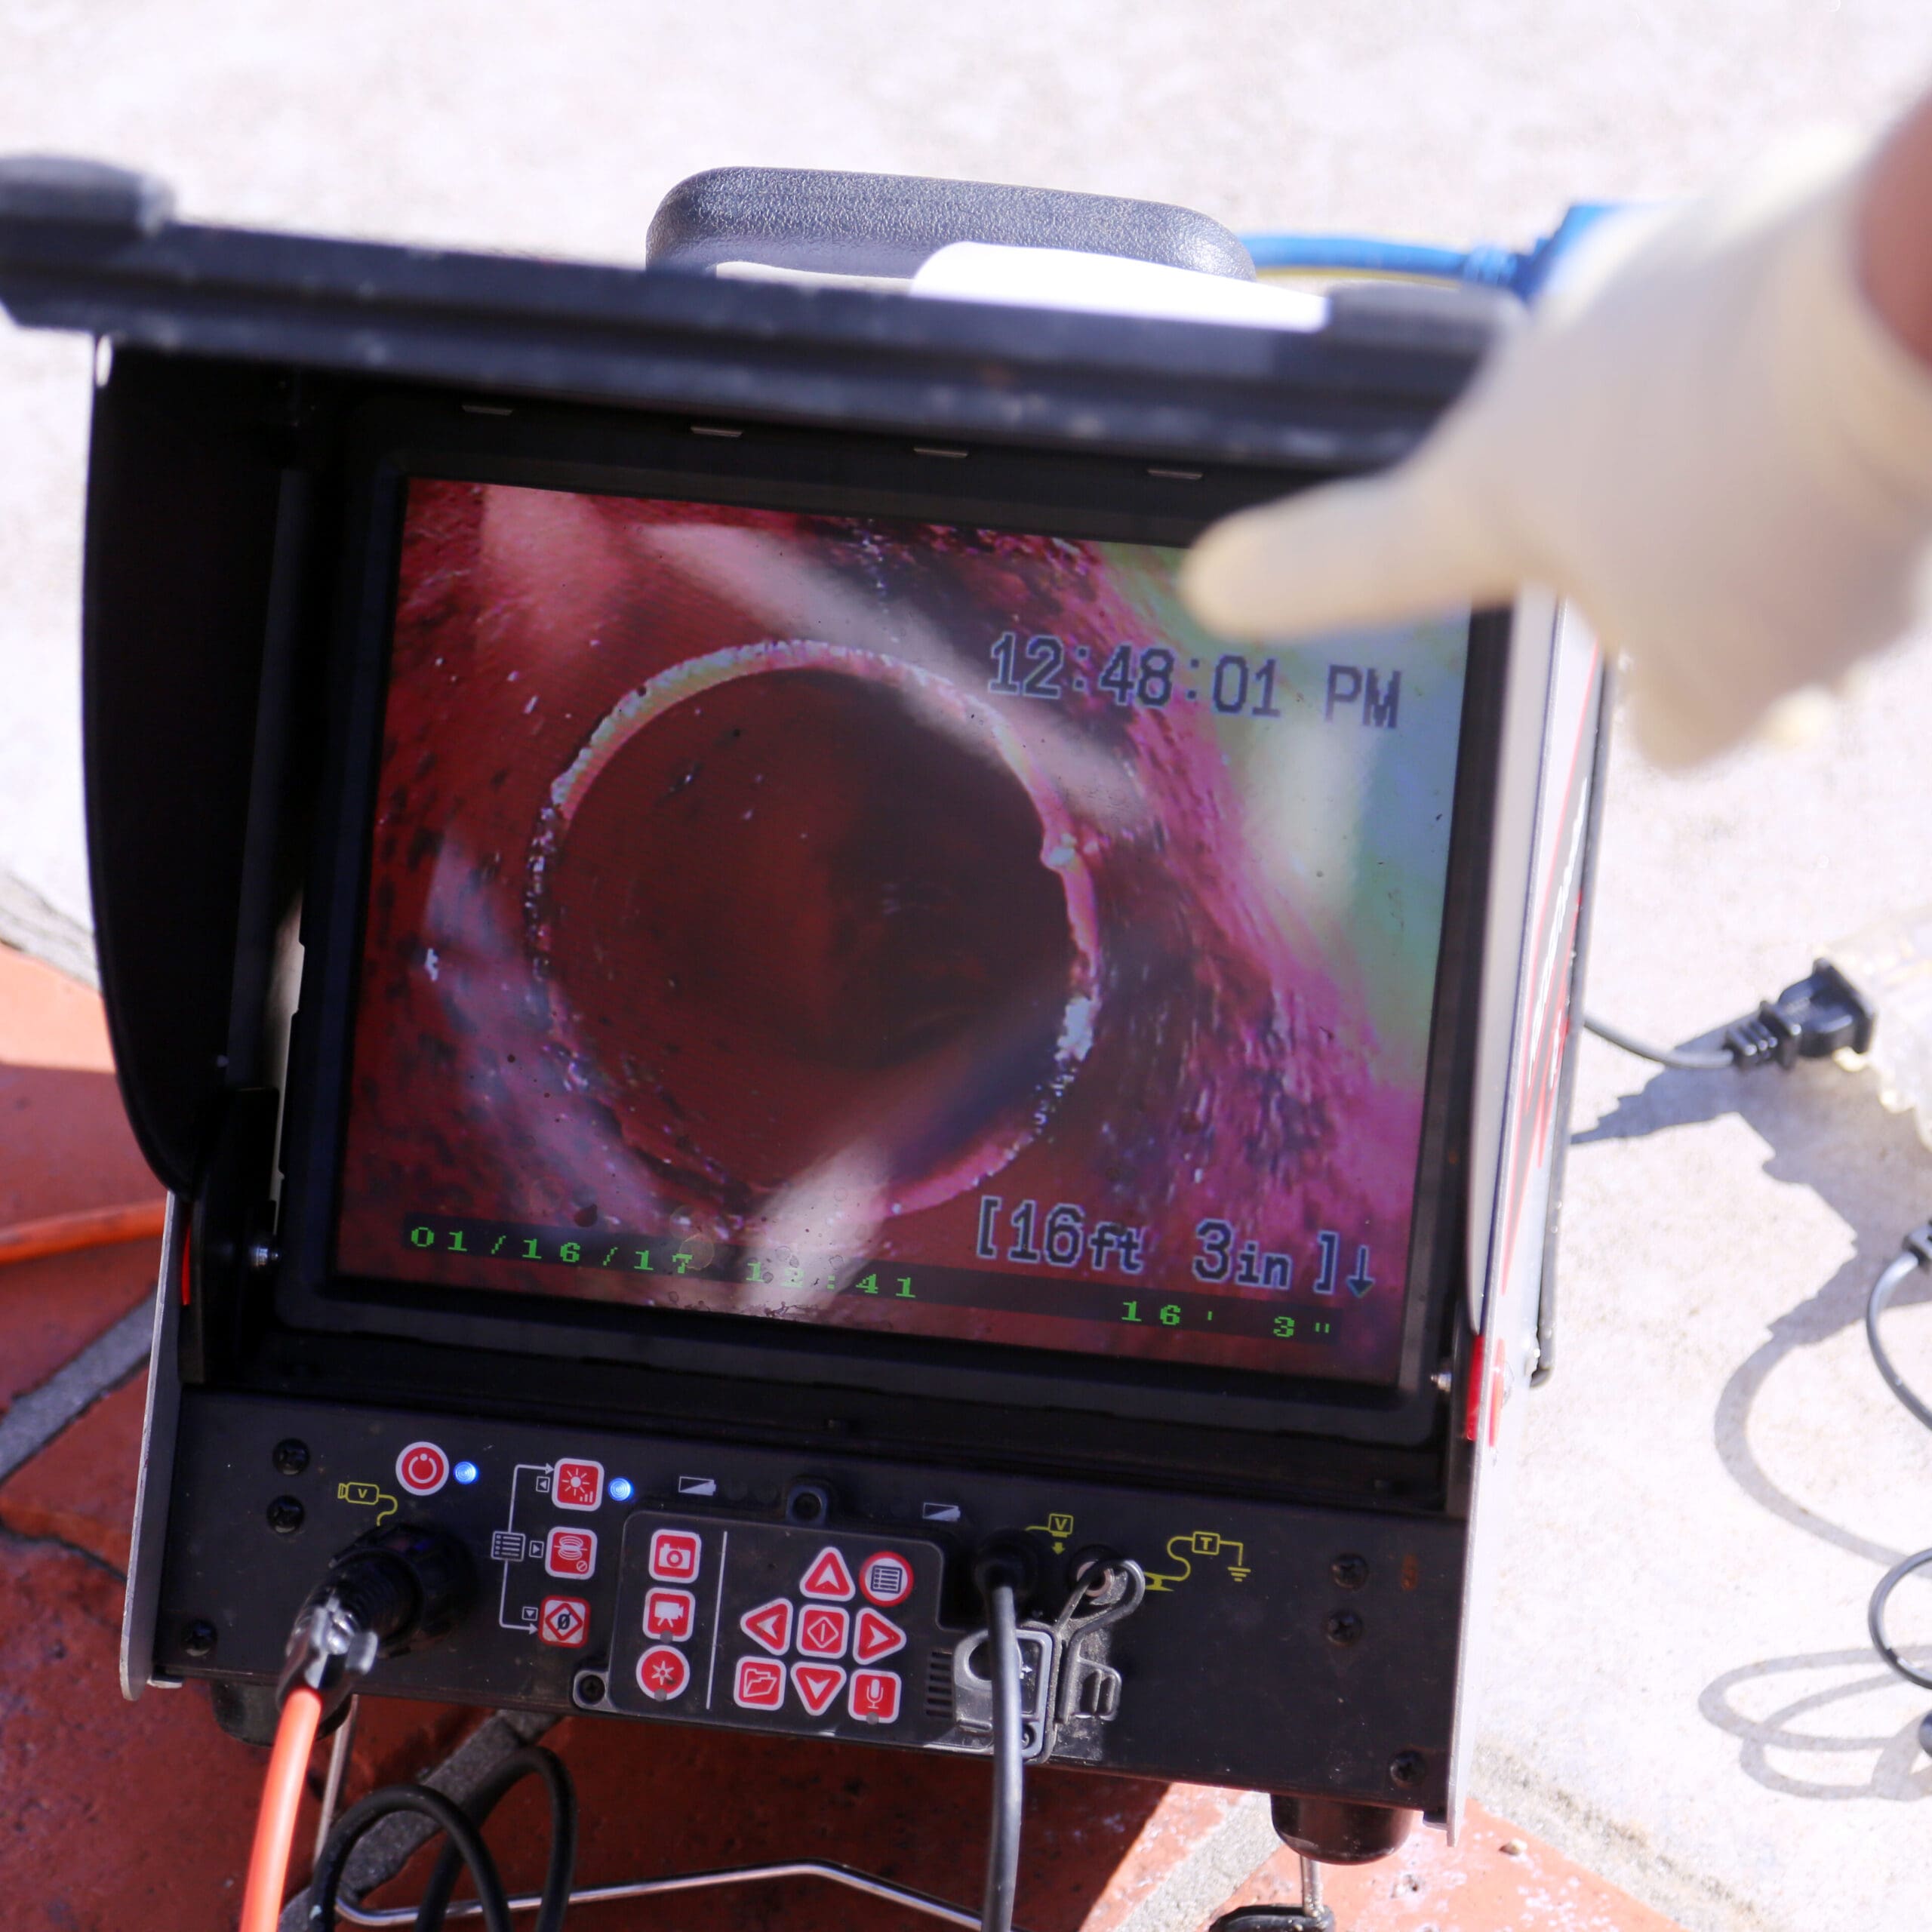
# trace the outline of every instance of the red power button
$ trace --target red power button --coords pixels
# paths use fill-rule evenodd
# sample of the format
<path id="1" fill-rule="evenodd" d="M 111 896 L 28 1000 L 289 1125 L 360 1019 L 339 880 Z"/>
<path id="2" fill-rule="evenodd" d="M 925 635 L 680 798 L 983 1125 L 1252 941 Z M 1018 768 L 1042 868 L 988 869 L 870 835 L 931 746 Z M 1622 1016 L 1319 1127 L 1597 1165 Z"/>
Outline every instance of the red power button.
<path id="1" fill-rule="evenodd" d="M 437 1444 L 420 1440 L 405 1447 L 397 1458 L 396 1475 L 401 1487 L 415 1496 L 427 1496 L 438 1492 L 448 1480 L 451 1466 L 446 1454 Z"/>

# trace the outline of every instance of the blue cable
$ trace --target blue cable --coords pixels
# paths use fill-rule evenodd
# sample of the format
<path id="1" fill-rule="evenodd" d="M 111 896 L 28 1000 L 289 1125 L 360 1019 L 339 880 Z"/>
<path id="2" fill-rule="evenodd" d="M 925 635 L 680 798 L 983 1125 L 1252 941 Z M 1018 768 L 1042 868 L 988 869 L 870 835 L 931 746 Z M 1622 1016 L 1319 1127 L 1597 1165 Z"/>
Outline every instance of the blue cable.
<path id="1" fill-rule="evenodd" d="M 1525 301 L 1533 300 L 1564 251 L 1595 223 L 1623 204 L 1593 202 L 1574 205 L 1555 229 L 1524 251 L 1482 244 L 1466 251 L 1365 236 L 1283 232 L 1251 235 L 1242 237 L 1258 270 L 1294 269 L 1335 273 L 1358 272 L 1400 275 L 1506 289 Z"/>

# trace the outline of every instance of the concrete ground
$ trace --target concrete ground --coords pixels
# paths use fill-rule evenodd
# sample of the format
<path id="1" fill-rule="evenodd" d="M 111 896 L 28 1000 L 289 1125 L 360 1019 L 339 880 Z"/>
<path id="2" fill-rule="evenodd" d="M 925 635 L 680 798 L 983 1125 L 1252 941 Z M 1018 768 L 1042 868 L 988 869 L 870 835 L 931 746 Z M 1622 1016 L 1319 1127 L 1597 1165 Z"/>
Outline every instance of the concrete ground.
<path id="1" fill-rule="evenodd" d="M 402 12 L 356 0 L 301 17 L 202 0 L 109 8 L 0 0 L 0 147 L 88 152 L 157 168 L 198 215 L 635 260 L 657 198 L 680 175 L 728 160 L 893 168 L 1140 194 L 1188 202 L 1235 225 L 1349 227 L 1445 240 L 1527 238 L 1574 198 L 1674 193 L 1816 118 L 1876 119 L 1932 78 L 1932 15 L 1914 0 L 1675 0 L 1608 9 L 1592 0 L 1174 7 L 851 1 L 835 10 L 719 0 L 703 9 L 555 9 L 431 0 Z M 1494 1810 L 1697 1932 L 1918 1926 L 1932 1764 L 1915 1746 L 1924 1697 L 1888 1678 L 1864 1648 L 1863 1599 L 1887 1562 L 1932 1537 L 1932 1445 L 1878 1386 L 1857 1330 L 1864 1284 L 1932 1206 L 1932 1158 L 1862 1075 L 1658 1074 L 1591 1043 L 1579 1083 L 1563 1263 L 1561 1367 L 1532 1405 L 1494 1672 L 1481 1709 L 1478 1793 Z M 1743 753 L 1694 780 L 1667 782 L 1620 756 L 1606 835 L 1592 1002 L 1632 1029 L 1685 1039 L 1772 993 L 1835 937 L 1932 897 L 1923 719 L 1932 712 L 1932 651 L 1883 666 L 1808 747 Z M 0 932 L 78 967 L 86 958 L 75 696 L 76 579 L 88 357 L 81 343 L 0 333 Z M 1908 1305 L 1897 1315 L 1900 1355 L 1932 1385 L 1932 1320 Z M 1512 1925 L 1505 1906 L 1400 1924 Z M 1904 1635 L 1932 1638 L 1932 1604 L 1900 1603 Z M 1196 1819 L 1174 1829 L 1229 1847 L 1260 1845 Z M 42 1371 L 11 1378 L 27 1389 L 66 1358 L 43 1332 Z"/>

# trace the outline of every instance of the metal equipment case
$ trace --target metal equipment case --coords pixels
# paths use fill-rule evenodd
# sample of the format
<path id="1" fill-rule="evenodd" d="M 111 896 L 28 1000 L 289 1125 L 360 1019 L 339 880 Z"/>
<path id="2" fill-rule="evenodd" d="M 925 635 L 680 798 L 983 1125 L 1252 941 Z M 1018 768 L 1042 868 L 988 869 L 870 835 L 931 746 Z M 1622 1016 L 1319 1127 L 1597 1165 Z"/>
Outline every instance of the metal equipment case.
<path id="1" fill-rule="evenodd" d="M 982 1618 L 968 1565 L 990 1541 L 1027 1552 L 1035 1624 L 1050 1634 L 1083 1551 L 1133 1558 L 1151 1588 L 1091 1660 L 1114 1688 L 1058 1697 L 1042 1669 L 1029 1747 L 1062 1761 L 1452 1819 L 1503 1452 L 1527 1389 L 1552 1363 L 1551 1251 L 1601 759 L 1604 676 L 1591 640 L 1541 597 L 1472 620 L 1435 992 L 1411 1283 L 1395 1369 L 1378 1384 L 608 1306 L 343 1280 L 331 1258 L 397 501 L 414 475 L 1174 546 L 1231 509 L 1400 458 L 1459 393 L 1504 316 L 1487 298 L 1415 288 L 1340 288 L 1305 333 L 915 300 L 839 276 L 893 277 L 949 238 L 1054 243 L 1239 274 L 1221 230 L 1180 211 L 886 195 L 874 252 L 838 245 L 868 220 L 849 189 L 792 198 L 774 279 L 710 273 L 758 243 L 716 239 L 745 210 L 729 180 L 673 199 L 642 270 L 257 234 L 176 221 L 153 183 L 82 165 L 0 167 L 0 300 L 20 324 L 86 331 L 99 343 L 88 509 L 85 657 L 88 826 L 102 982 L 129 1117 L 171 1196 L 124 1649 L 125 1689 L 211 1679 L 229 1724 L 260 1730 L 293 1615 L 331 1552 L 379 1520 L 430 1520 L 469 1547 L 481 1587 L 454 1635 L 384 1664 L 373 1691 L 983 1751 L 965 1644 Z"/>

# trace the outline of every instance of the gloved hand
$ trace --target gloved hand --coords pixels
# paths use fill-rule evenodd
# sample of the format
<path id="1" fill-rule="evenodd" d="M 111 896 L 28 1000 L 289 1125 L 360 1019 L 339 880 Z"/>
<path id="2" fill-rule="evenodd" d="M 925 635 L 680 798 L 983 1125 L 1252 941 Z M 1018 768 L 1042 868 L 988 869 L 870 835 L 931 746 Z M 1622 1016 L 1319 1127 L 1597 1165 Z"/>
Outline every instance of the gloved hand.
<path id="1" fill-rule="evenodd" d="M 1783 694 L 1836 677 L 1905 630 L 1924 601 L 1932 546 L 1932 374 L 1890 334 L 1858 289 L 1853 232 L 1866 151 L 1835 140 L 1794 149 L 1700 202 L 1608 219 L 1417 454 L 1384 476 L 1334 485 L 1229 518 L 1205 534 L 1188 561 L 1183 587 L 1197 617 L 1224 633 L 1275 637 L 1506 600 L 1521 583 L 1535 580 L 1577 600 L 1610 650 L 1629 655 L 1628 689 L 1641 741 L 1660 763 L 1687 764 L 1739 738 Z"/>

